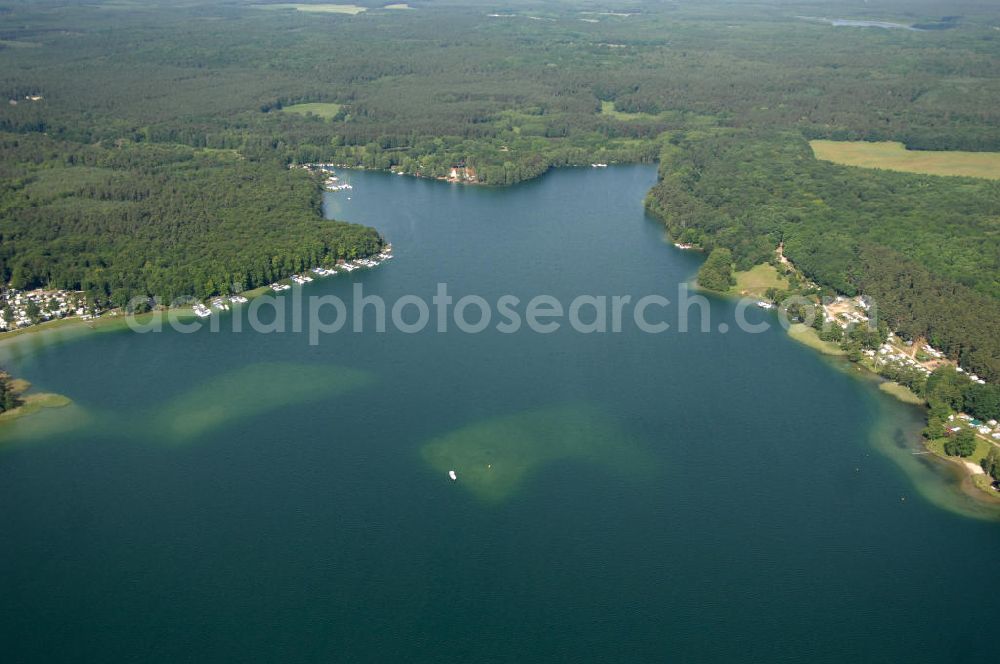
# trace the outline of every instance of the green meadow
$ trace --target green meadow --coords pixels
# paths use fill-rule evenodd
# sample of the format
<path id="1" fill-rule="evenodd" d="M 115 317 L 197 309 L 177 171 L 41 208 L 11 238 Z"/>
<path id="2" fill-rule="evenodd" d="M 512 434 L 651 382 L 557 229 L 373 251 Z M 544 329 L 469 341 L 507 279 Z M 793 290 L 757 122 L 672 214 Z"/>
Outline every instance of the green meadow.
<path id="1" fill-rule="evenodd" d="M 327 119 L 331 119 L 337 115 L 341 108 L 341 104 L 331 103 L 318 103 L 304 103 L 287 106 L 282 108 L 282 112 L 292 113 L 302 115 L 313 115 Z"/>
<path id="2" fill-rule="evenodd" d="M 1000 180 L 1000 152 L 933 151 L 909 150 L 900 142 L 877 142 L 814 140 L 809 142 L 817 159 L 849 166 L 945 176 L 961 176 Z"/>

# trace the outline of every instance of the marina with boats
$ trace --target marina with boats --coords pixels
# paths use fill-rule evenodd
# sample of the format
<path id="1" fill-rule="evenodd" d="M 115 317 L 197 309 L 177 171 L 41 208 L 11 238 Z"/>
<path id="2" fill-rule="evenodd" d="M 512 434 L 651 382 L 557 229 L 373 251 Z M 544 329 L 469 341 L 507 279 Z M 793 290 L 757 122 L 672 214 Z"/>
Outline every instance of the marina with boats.
<path id="1" fill-rule="evenodd" d="M 349 273 L 358 269 L 369 269 L 374 268 L 393 258 L 391 243 L 383 252 L 371 257 L 361 258 L 348 261 L 342 260 L 333 267 L 326 267 L 318 266 L 311 268 L 305 273 L 292 274 L 287 280 L 295 284 L 304 285 L 312 282 L 317 278 L 323 278 L 335 276 L 342 273 Z M 207 318 L 212 315 L 212 309 L 220 311 L 229 311 L 232 304 L 240 304 L 248 302 L 247 296 L 237 294 L 229 297 L 217 297 L 210 300 L 211 308 L 202 303 L 197 303 L 192 306 L 192 310 L 198 317 Z M 281 281 L 269 284 L 268 288 L 275 293 L 283 292 L 291 289 L 293 285 Z"/>
<path id="2" fill-rule="evenodd" d="M 332 192 L 350 190 L 354 189 L 350 183 L 341 181 L 334 170 L 336 165 L 331 163 L 307 163 L 298 165 L 290 165 L 289 168 L 301 168 L 311 173 L 317 173 L 325 176 L 323 184 L 325 189 Z"/>
<path id="3" fill-rule="evenodd" d="M 357 269 L 374 268 L 393 258 L 392 245 L 388 244 L 383 252 L 371 257 L 361 258 L 350 260 L 342 260 L 332 267 L 315 266 L 304 273 L 291 274 L 287 280 L 295 284 L 304 285 L 313 282 L 317 277 L 322 278 L 335 276 L 341 273 L 349 273 Z M 230 304 L 226 303 L 227 298 L 218 297 L 211 300 L 212 308 L 222 311 L 230 310 Z M 293 285 L 280 281 L 272 283 L 267 287 L 273 292 L 278 293 L 291 289 Z M 211 313 L 211 309 L 203 304 L 199 303 L 193 306 L 194 313 L 200 317 L 208 317 Z M 235 304 L 248 302 L 248 297 L 241 295 L 234 295 L 228 298 L 228 302 Z"/>

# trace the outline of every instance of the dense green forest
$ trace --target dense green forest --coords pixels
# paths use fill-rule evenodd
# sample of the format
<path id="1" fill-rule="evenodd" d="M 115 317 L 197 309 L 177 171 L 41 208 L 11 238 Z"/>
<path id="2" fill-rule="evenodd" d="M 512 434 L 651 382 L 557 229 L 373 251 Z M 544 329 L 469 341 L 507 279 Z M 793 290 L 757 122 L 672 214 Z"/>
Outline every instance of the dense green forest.
<path id="1" fill-rule="evenodd" d="M 805 140 L 812 138 L 898 140 L 915 149 L 1000 150 L 1000 7 L 981 0 L 846 0 L 835 5 L 838 17 L 899 22 L 919 29 L 844 28 L 815 19 L 834 10 L 818 0 L 683 3 L 636 0 L 506 0 L 499 8 L 458 0 L 415 0 L 406 11 L 365 0 L 362 14 L 316 13 L 239 0 L 132 1 L 0 0 L 0 150 L 0 274 L 13 284 L 82 287 L 118 301 L 133 293 L 203 295 L 267 281 L 315 262 L 375 248 L 380 240 L 372 231 L 319 220 L 316 184 L 285 165 L 319 160 L 440 177 L 456 165 L 470 166 L 482 183 L 506 185 L 537 176 L 555 165 L 662 159 L 662 180 L 650 194 L 650 206 L 679 238 L 728 251 L 734 268 L 771 260 L 777 243 L 808 276 L 830 290 L 876 296 L 883 318 L 904 335 L 925 337 L 990 380 L 1000 379 L 1000 238 L 997 182 L 863 171 L 815 161 Z M 329 104 L 323 116 L 287 111 L 288 106 L 308 102 Z M 725 253 L 712 253 L 720 284 L 729 279 Z"/>
<path id="2" fill-rule="evenodd" d="M 795 134 L 728 130 L 674 136 L 675 148 L 664 152 L 660 181 L 649 194 L 648 205 L 680 240 L 701 244 L 715 256 L 718 246 L 729 250 L 734 267 L 742 269 L 773 260 L 775 247 L 784 242 L 784 254 L 819 285 L 850 295 L 865 293 L 876 301 L 880 318 L 907 338 L 925 337 L 934 345 L 991 381 L 1000 379 L 1000 209 L 1000 181 L 913 175 L 845 167 L 815 160 L 807 143 Z"/>
<path id="3" fill-rule="evenodd" d="M 489 16 L 499 10 L 470 2 L 414 2 L 408 11 L 386 10 L 371 2 L 369 12 L 353 16 L 270 9 L 265 4 L 224 1 L 158 4 L 117 0 L 93 4 L 5 0 L 0 37 L 0 92 L 20 102 L 0 111 L 0 130 L 39 131 L 83 142 L 113 137 L 238 150 L 249 156 L 304 161 L 334 158 L 375 167 L 406 164 L 407 170 L 439 175 L 454 162 L 473 161 L 485 180 L 501 184 L 536 175 L 548 166 L 597 159 L 653 159 L 657 155 L 648 142 L 666 128 L 707 125 L 794 128 L 811 137 L 895 139 L 920 148 L 1000 149 L 997 9 L 985 2 L 884 1 L 879 8 L 859 0 L 837 4 L 846 17 L 878 17 L 910 23 L 936 22 L 944 11 L 962 16 L 949 30 L 920 31 L 836 28 L 800 18 L 828 10 L 819 2 L 708 3 L 638 2 L 503 2 L 503 17 Z M 299 102 L 340 103 L 340 113 L 330 119 L 281 112 L 284 106 Z M 601 113 L 601 101 L 610 102 L 615 113 Z M 44 96 L 43 101 L 24 102 L 24 95 Z"/>
<path id="4" fill-rule="evenodd" d="M 300 170 L 293 173 L 273 163 L 247 161 L 229 152 L 213 152 L 186 147 L 123 143 L 109 147 L 60 142 L 38 134 L 0 135 L 0 151 L 9 158 L 0 163 L 0 277 L 18 289 L 37 287 L 83 290 L 118 307 L 137 296 L 159 296 L 167 302 L 178 296 L 206 296 L 256 287 L 308 267 L 379 251 L 382 240 L 373 229 L 322 219 L 320 187 L 313 177 Z"/>

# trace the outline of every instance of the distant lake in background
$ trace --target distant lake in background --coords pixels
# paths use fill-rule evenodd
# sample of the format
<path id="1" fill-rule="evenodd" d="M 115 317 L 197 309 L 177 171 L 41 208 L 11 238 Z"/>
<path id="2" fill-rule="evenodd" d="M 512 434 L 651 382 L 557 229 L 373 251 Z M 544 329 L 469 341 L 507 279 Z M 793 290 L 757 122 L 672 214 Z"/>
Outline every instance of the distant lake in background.
<path id="1" fill-rule="evenodd" d="M 753 336 L 734 329 L 735 302 L 709 297 L 713 332 L 646 334 L 627 324 L 620 333 L 579 334 L 565 326 L 552 334 L 484 332 L 337 332 L 311 346 L 306 333 L 232 333 L 232 316 L 246 316 L 247 307 L 220 315 L 222 332 L 96 333 L 62 343 L 56 335 L 29 335 L 0 346 L 0 364 L 43 390 L 68 395 L 74 405 L 19 420 L 0 432 L 0 629 L 4 661 L 354 661 L 460 662 L 560 661 L 985 661 L 995 653 L 987 626 L 1000 617 L 1000 596 L 980 573 L 993 567 L 1000 544 L 997 521 L 957 490 L 949 468 L 917 455 L 921 413 L 880 393 L 873 384 L 788 338 L 771 312 L 754 309 L 747 316 L 772 328 Z M 508 189 L 464 186 L 377 173 L 343 171 L 355 189 L 326 195 L 327 216 L 375 226 L 394 244 L 395 258 L 376 269 L 314 281 L 302 293 L 350 298 L 355 283 L 390 303 L 407 294 L 430 300 L 441 282 L 455 298 L 552 295 L 567 303 L 580 294 L 676 297 L 678 285 L 692 279 L 702 256 L 673 249 L 641 204 L 657 175 L 652 165 L 562 170 Z"/>
<path id="2" fill-rule="evenodd" d="M 836 19 L 804 16 L 798 16 L 799 19 L 808 21 L 825 23 L 835 27 L 872 27 L 884 29 L 899 29 L 913 31 L 921 31 L 921 28 L 910 25 L 886 21 L 882 21 L 834 18 Z"/>

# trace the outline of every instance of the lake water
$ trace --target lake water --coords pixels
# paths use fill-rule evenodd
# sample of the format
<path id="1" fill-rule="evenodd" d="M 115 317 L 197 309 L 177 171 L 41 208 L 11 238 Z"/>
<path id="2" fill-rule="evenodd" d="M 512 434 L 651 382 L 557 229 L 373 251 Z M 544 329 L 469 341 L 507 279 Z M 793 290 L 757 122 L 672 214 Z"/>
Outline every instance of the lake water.
<path id="1" fill-rule="evenodd" d="M 17 421 L 0 432 L 0 631 L 4 661 L 377 661 L 438 662 L 603 661 L 984 661 L 995 654 L 988 626 L 1000 616 L 1000 596 L 988 579 L 1000 545 L 1000 525 L 958 492 L 946 469 L 912 453 L 920 415 L 774 329 L 762 334 L 718 333 L 716 323 L 736 320 L 733 302 L 712 299 L 712 333 L 646 334 L 627 324 L 620 333 L 580 334 L 564 326 L 553 334 L 484 332 L 338 332 L 309 345 L 307 333 L 232 333 L 232 313 L 220 316 L 223 331 L 30 335 L 0 347 L 0 363 L 42 389 L 71 396 L 75 405 Z M 475 188 L 374 173 L 351 173 L 354 191 L 327 196 L 330 215 L 377 226 L 394 245 L 396 258 L 377 269 L 313 282 L 302 293 L 350 298 L 354 283 L 390 302 L 408 293 L 430 299 L 441 282 L 455 295 L 532 297 L 661 293 L 670 299 L 698 267 L 700 256 L 675 250 L 641 208 L 655 168 L 566 169 L 509 189 Z M 774 321 L 773 314 L 753 309 L 753 321 Z"/>
<path id="2" fill-rule="evenodd" d="M 835 19 L 800 16 L 799 19 L 826 23 L 835 27 L 873 27 L 891 30 L 894 29 L 899 29 L 911 31 L 922 31 L 914 26 L 894 22 L 850 19 Z"/>

